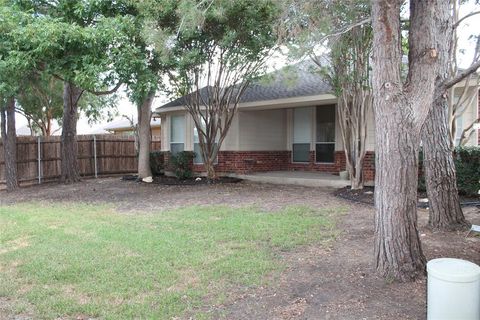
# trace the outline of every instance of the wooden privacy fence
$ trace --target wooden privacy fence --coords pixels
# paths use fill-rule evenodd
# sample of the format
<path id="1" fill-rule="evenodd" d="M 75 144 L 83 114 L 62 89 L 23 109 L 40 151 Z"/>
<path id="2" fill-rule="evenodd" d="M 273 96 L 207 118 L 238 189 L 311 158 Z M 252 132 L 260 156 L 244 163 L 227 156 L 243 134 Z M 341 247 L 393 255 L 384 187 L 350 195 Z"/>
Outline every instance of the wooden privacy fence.
<path id="1" fill-rule="evenodd" d="M 109 135 L 80 135 L 77 137 L 78 145 L 78 164 L 81 177 L 96 177 L 102 175 L 110 175 L 117 174 L 132 173 L 137 171 L 137 158 L 135 148 L 135 136 Z M 19 181 L 21 185 L 27 185 L 59 180 L 61 171 L 61 137 L 57 136 L 47 137 L 28 137 L 17 137 L 17 172 Z M 2 141 L 0 138 L 0 189 L 5 188 L 5 166 Z M 160 137 L 152 137 L 151 151 L 160 150 Z"/>

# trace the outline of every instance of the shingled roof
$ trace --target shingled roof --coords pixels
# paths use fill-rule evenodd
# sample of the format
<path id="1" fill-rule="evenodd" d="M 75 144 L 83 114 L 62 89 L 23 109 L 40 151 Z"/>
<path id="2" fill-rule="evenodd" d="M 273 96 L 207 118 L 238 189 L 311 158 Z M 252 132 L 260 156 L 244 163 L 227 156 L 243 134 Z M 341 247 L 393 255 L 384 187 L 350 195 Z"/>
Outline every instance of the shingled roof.
<path id="1" fill-rule="evenodd" d="M 251 84 L 245 91 L 241 99 L 241 103 L 273 100 L 306 96 L 310 96 L 333 93 L 331 86 L 327 82 L 318 72 L 318 67 L 310 60 L 306 60 L 271 73 L 267 74 Z M 172 101 L 157 108 L 156 110 L 177 107 L 185 105 L 186 96 L 183 96 Z M 201 88 L 200 93 L 205 99 L 207 94 L 206 88 Z"/>

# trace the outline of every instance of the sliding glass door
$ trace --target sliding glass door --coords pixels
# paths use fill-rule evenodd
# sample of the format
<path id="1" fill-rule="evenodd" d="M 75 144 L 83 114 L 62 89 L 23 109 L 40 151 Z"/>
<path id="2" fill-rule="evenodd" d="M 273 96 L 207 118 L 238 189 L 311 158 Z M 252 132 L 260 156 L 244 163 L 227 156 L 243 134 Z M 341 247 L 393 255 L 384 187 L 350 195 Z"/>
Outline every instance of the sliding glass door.
<path id="1" fill-rule="evenodd" d="M 335 105 L 329 105 L 327 106 L 318 106 L 316 109 L 316 149 L 315 151 L 316 157 L 315 161 L 318 163 L 333 163 L 335 159 L 334 160 L 335 148 Z"/>

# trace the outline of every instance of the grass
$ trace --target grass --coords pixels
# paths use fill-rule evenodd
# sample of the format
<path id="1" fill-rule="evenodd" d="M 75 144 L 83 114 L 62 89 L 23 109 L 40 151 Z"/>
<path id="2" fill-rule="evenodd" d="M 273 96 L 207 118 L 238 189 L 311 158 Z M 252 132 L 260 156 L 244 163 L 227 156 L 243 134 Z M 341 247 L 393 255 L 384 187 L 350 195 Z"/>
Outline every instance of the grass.
<path id="1" fill-rule="evenodd" d="M 8 301 L 11 314 L 28 314 L 35 318 L 50 319 L 60 317 L 75 318 L 85 316 L 108 319 L 145 318 L 165 319 L 188 315 L 198 319 L 209 318 L 208 305 L 223 302 L 232 286 L 256 286 L 267 280 L 266 276 L 283 269 L 278 255 L 279 250 L 288 250 L 300 245 L 331 240 L 335 234 L 335 214 L 343 209 L 312 210 L 306 207 L 293 207 L 277 212 L 263 212 L 254 208 L 192 207 L 153 214 L 118 214 L 112 207 L 81 204 L 50 205 L 38 203 L 0 207 L 0 302 Z"/>

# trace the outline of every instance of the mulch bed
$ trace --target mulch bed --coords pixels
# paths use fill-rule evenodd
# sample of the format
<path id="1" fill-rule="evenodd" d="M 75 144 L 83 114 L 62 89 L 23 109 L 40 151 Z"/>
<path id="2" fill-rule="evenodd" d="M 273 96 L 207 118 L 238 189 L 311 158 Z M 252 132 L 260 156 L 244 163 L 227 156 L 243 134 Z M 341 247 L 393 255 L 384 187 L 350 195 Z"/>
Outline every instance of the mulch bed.
<path id="1" fill-rule="evenodd" d="M 363 203 L 366 204 L 370 205 L 374 205 L 374 188 L 372 187 L 364 187 L 364 189 L 360 190 L 353 190 L 352 191 L 350 187 L 346 187 L 338 189 L 334 192 L 335 196 L 348 200 L 355 202 Z"/>
<path id="2" fill-rule="evenodd" d="M 242 181 L 242 179 L 230 177 L 219 177 L 214 180 L 210 180 L 204 177 L 196 177 L 188 179 L 181 180 L 175 177 L 161 175 L 163 176 L 157 176 L 153 177 L 153 183 L 161 185 L 189 185 L 187 186 L 196 185 L 203 185 L 224 184 L 237 183 Z M 127 175 L 122 177 L 122 180 L 130 181 L 134 181 L 141 182 L 137 175 Z"/>
<path id="3" fill-rule="evenodd" d="M 362 190 L 353 190 L 349 187 L 343 187 L 345 188 L 337 189 L 334 193 L 334 195 L 341 198 L 355 202 L 363 203 L 374 206 L 374 187 L 366 187 Z M 473 205 L 480 206 L 480 197 L 467 197 L 461 195 L 460 199 L 462 206 L 469 206 Z M 418 192 L 418 199 L 423 199 L 427 198 L 426 192 Z M 419 202 L 417 207 L 424 208 L 428 207 L 428 203 L 423 202 Z"/>

